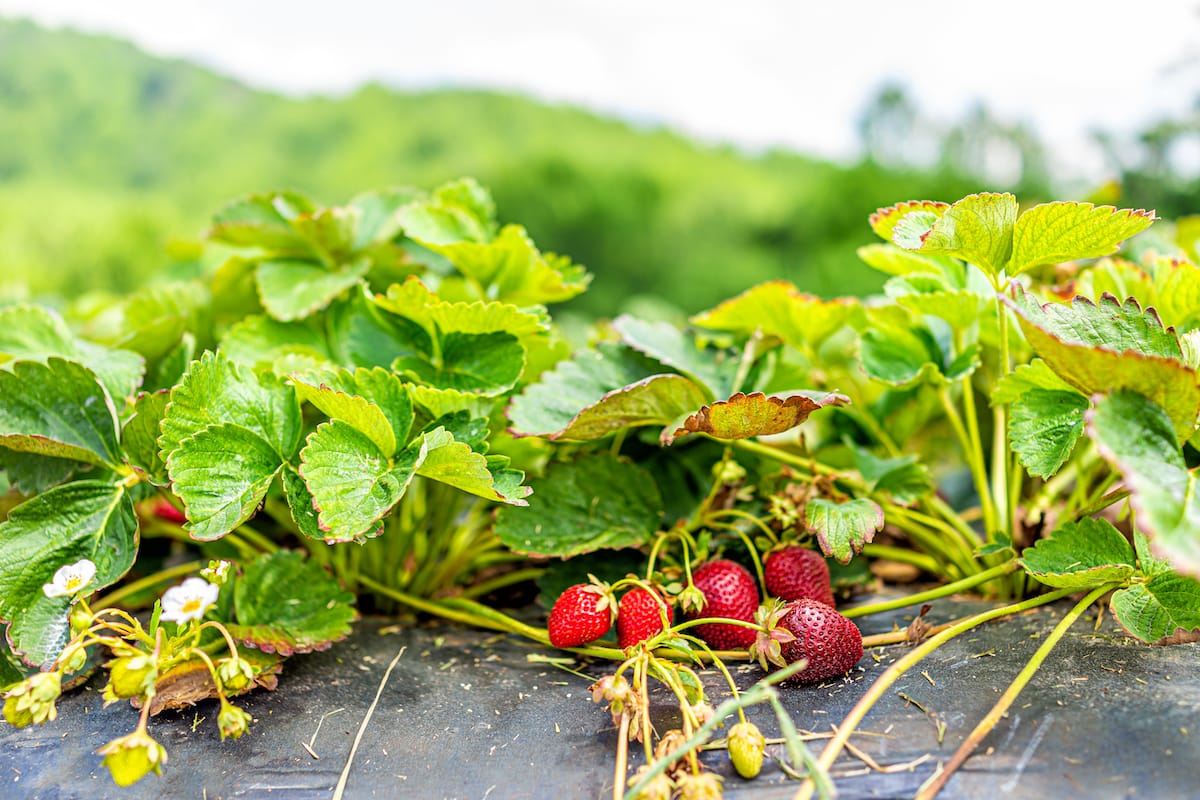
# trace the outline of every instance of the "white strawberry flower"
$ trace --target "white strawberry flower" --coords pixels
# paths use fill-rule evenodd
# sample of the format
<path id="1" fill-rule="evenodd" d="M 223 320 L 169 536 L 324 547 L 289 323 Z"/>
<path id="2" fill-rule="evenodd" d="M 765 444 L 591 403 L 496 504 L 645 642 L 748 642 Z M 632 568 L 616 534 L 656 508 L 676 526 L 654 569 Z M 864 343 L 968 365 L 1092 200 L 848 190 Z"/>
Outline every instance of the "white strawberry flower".
<path id="1" fill-rule="evenodd" d="M 90 560 L 85 558 L 77 562 L 60 567 L 55 573 L 51 583 L 44 584 L 42 588 L 45 595 L 49 598 L 74 596 L 87 586 L 94 579 L 97 569 L 95 564 Z"/>
<path id="2" fill-rule="evenodd" d="M 200 577 L 191 577 L 179 585 L 167 590 L 163 595 L 161 620 L 182 624 L 189 621 L 201 619 L 208 608 L 216 603 L 219 593 L 219 587 Z"/>

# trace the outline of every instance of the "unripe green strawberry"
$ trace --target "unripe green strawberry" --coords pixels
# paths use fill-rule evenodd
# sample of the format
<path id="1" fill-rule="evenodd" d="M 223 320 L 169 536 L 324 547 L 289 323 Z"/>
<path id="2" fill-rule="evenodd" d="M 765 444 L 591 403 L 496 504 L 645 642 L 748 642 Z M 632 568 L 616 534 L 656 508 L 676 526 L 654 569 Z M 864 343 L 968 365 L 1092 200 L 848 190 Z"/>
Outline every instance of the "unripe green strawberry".
<path id="1" fill-rule="evenodd" d="M 764 759 L 765 747 L 765 738 L 754 724 L 747 721 L 738 723 L 730 728 L 727 737 L 727 747 L 732 762 L 739 775 L 746 779 L 753 779 L 760 773 Z"/>
<path id="2" fill-rule="evenodd" d="M 671 606 L 659 595 L 637 586 L 625 594 L 619 602 L 617 612 L 617 633 L 619 646 L 623 651 L 664 631 L 663 620 L 664 612 L 668 627 L 673 621 L 673 612 Z"/>
<path id="3" fill-rule="evenodd" d="M 796 545 L 788 545 L 767 555 L 764 564 L 764 578 L 768 592 L 784 600 L 792 601 L 807 598 L 835 607 L 835 603 L 831 587 L 829 568 L 824 558 L 816 551 Z"/>
<path id="4" fill-rule="evenodd" d="M 573 647 L 582 645 L 600 638 L 610 630 L 612 621 L 612 605 L 611 596 L 606 587 L 596 584 L 576 584 L 565 590 L 556 601 L 551 611 L 548 623 L 549 640 L 556 647 Z"/>
<path id="5" fill-rule="evenodd" d="M 704 564 L 693 573 L 693 584 L 703 593 L 706 602 L 701 611 L 688 612 L 688 618 L 719 617 L 752 622 L 759 605 L 759 596 L 756 581 L 744 567 L 728 559 L 719 559 Z M 745 649 L 755 642 L 756 631 L 749 627 L 714 623 L 697 626 L 696 633 L 714 649 Z"/>

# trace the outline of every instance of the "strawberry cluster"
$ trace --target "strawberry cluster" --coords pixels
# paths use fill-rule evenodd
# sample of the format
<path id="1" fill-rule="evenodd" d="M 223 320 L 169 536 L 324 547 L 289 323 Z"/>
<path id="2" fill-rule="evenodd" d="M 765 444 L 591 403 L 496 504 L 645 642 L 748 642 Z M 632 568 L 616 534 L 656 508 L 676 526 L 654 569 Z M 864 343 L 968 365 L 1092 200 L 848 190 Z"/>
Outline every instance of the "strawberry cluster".
<path id="1" fill-rule="evenodd" d="M 668 627 L 673 621 L 673 609 L 661 593 L 638 586 L 625 593 L 614 608 L 612 590 L 606 584 L 595 582 L 573 585 L 564 591 L 555 602 L 549 618 L 548 631 L 551 644 L 557 647 L 577 647 L 599 639 L 610 631 L 615 616 L 618 642 L 621 649 L 627 649 L 664 631 L 664 615 Z"/>

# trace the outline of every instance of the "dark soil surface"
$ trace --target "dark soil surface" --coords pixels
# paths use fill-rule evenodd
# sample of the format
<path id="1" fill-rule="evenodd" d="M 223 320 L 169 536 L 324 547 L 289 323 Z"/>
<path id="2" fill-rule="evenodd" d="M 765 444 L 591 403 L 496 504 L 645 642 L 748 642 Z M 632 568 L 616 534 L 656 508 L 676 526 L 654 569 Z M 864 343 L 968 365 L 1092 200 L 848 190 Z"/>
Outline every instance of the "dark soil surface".
<path id="1" fill-rule="evenodd" d="M 584 677 L 538 658 L 564 655 L 519 639 L 444 625 L 399 626 L 388 620 L 367 620 L 350 639 L 325 652 L 292 658 L 275 693 L 259 692 L 241 700 L 257 722 L 241 741 L 219 742 L 211 700 L 186 713 L 167 712 L 152 720 L 151 732 L 170 752 L 164 773 L 125 790 L 114 787 L 94 750 L 135 726 L 136 714 L 123 703 L 104 708 L 94 684 L 61 700 L 58 720 L 44 727 L 19 730 L 0 724 L 0 798 L 327 798 L 332 795 L 361 732 L 345 786 L 346 798 L 611 798 L 616 732 L 607 713 L 591 702 L 587 686 L 613 665 L 587 662 L 572 665 Z M 946 787 L 944 798 L 1174 798 L 1200 795 L 1200 643 L 1154 649 L 1125 638 L 1106 615 L 1097 629 L 1095 613 L 1076 623 L 1001 723 Z M 891 687 L 852 740 L 884 773 L 847 753 L 833 769 L 841 798 L 909 798 L 984 715 L 1069 605 L 1059 605 L 988 625 L 943 647 Z M 827 734 L 880 672 L 906 649 L 904 644 L 870 650 L 850 677 L 820 687 L 782 689 L 784 703 L 801 730 Z M 713 750 L 703 758 L 725 777 L 726 798 L 791 798 L 797 787 L 770 758 L 757 781 L 737 778 L 723 751 Z M 937 602 L 928 619 L 935 624 L 982 609 L 982 603 L 963 600 Z M 866 634 L 907 626 L 915 608 L 865 621 Z M 779 729 L 766 706 L 752 709 L 749 715 L 769 737 Z M 735 668 L 738 683 L 748 686 L 762 676 L 756 665 Z M 670 698 L 661 695 L 660 730 L 671 726 Z M 716 672 L 704 673 L 717 698 L 723 698 Z M 641 763 L 639 746 L 631 748 L 631 769 Z"/>

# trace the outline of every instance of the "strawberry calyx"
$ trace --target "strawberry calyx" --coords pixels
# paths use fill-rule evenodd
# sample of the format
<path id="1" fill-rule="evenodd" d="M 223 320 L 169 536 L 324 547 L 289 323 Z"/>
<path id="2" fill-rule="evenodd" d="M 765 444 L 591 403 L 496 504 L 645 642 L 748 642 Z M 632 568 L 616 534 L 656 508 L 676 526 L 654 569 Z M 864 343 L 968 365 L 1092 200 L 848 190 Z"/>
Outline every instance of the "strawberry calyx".
<path id="1" fill-rule="evenodd" d="M 795 634 L 780 624 L 790 609 L 790 605 L 776 599 L 759 607 L 754 619 L 760 626 L 754 642 L 749 649 L 750 660 L 757 659 L 764 670 L 768 669 L 768 662 L 780 667 L 787 667 L 787 662 L 782 653 L 782 646 L 795 641 Z"/>

